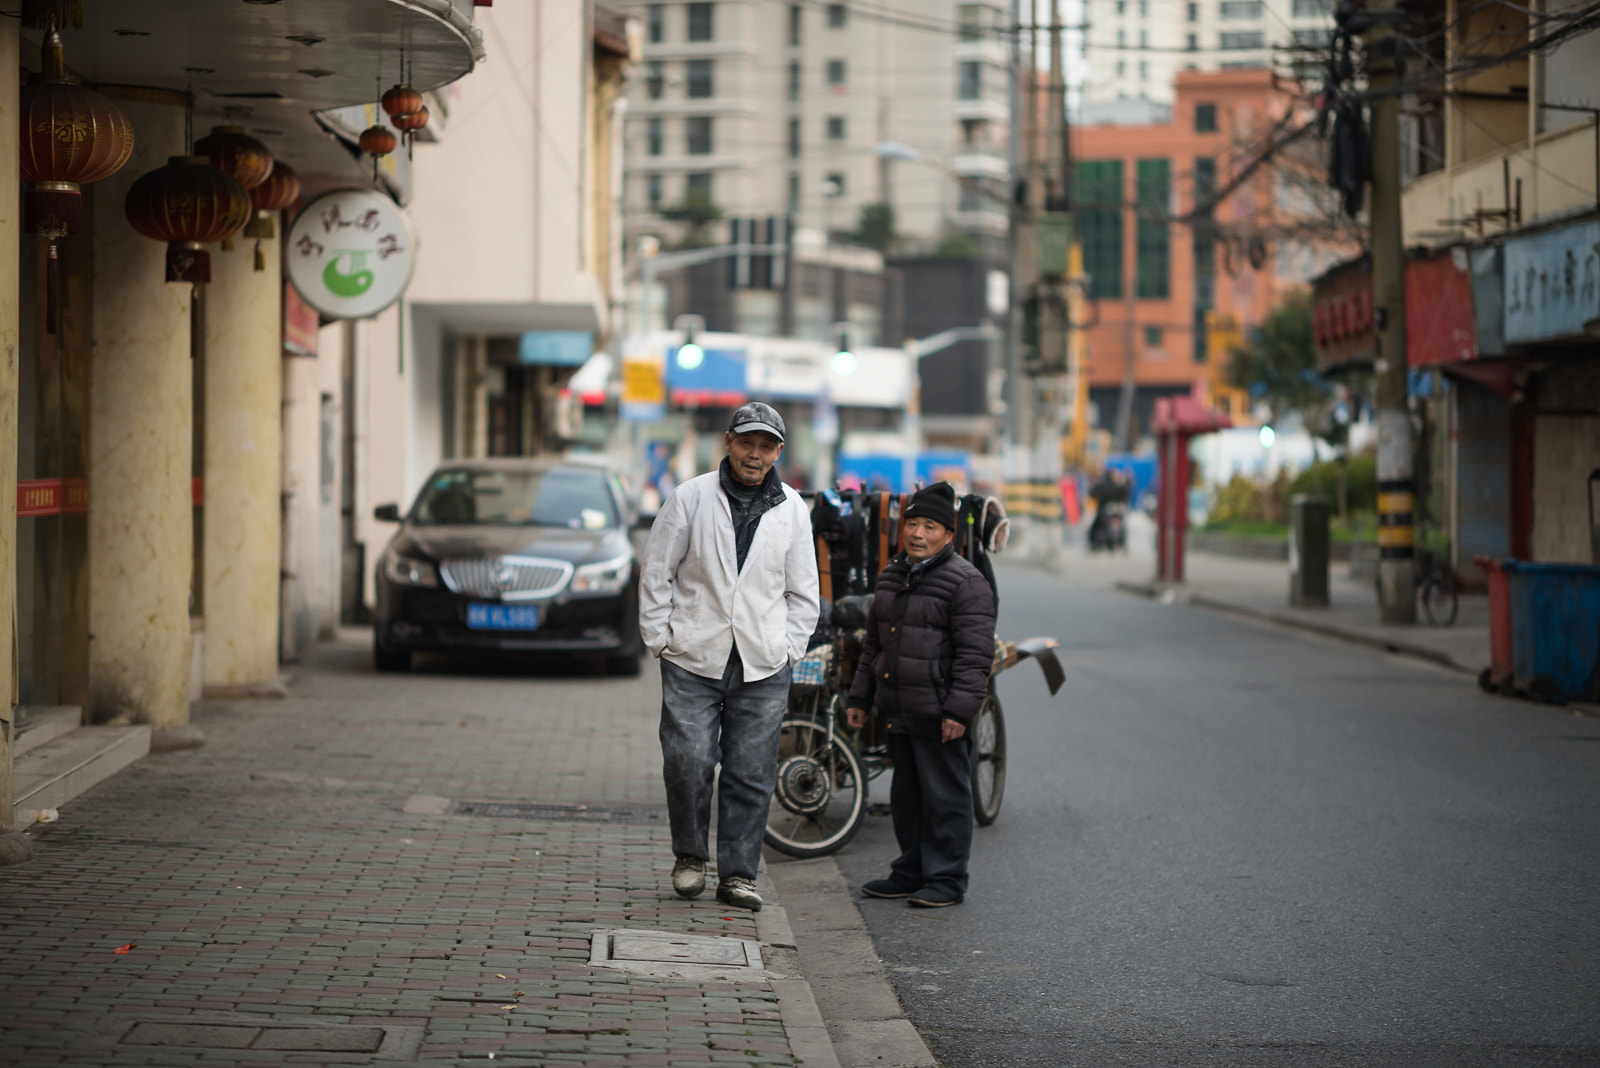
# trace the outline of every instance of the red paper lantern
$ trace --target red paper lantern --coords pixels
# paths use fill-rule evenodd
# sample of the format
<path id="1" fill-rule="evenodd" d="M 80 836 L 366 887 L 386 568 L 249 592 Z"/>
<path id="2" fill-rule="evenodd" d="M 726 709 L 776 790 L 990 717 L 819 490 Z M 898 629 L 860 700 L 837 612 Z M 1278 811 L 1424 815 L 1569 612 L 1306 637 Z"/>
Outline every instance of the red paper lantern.
<path id="1" fill-rule="evenodd" d="M 426 126 L 430 117 L 429 109 L 422 105 L 415 112 L 394 116 L 391 121 L 395 127 L 409 135 Z"/>
<path id="2" fill-rule="evenodd" d="M 269 149 L 259 141 L 246 135 L 241 126 L 216 126 L 210 135 L 196 142 L 194 146 L 196 154 L 207 156 L 212 166 L 234 176 L 248 192 L 267 180 L 273 169 L 274 161 Z"/>
<path id="3" fill-rule="evenodd" d="M 414 113 L 423 106 L 423 99 L 420 93 L 408 85 L 395 85 L 383 94 L 380 103 L 385 113 L 393 118 Z"/>
<path id="4" fill-rule="evenodd" d="M 277 213 L 288 207 L 300 196 L 301 184 L 293 169 L 283 162 L 277 161 L 265 182 L 248 191 L 253 215 L 244 229 L 245 236 L 261 239 L 271 239 L 275 237 L 274 219 Z"/>
<path id="5" fill-rule="evenodd" d="M 250 197 L 236 178 L 212 165 L 202 156 L 173 156 L 165 166 L 138 178 L 129 189 L 125 202 L 125 213 L 132 227 L 144 237 L 168 243 L 166 281 L 205 283 L 211 281 L 210 256 L 203 244 L 223 240 L 236 234 L 250 218 Z"/>
<path id="6" fill-rule="evenodd" d="M 395 134 L 382 126 L 375 125 L 363 131 L 359 138 L 358 144 L 361 151 L 374 156 L 382 156 L 391 153 L 399 143 Z"/>
<path id="7" fill-rule="evenodd" d="M 27 184 L 24 196 L 23 221 L 25 230 L 47 234 L 52 240 L 80 230 L 82 218 L 81 186 L 112 175 L 126 163 L 134 147 L 134 127 L 110 100 L 79 85 L 75 77 L 66 74 L 60 36 L 52 30 L 43 44 L 42 72 L 31 76 L 22 91 L 20 115 L 20 178 Z"/>

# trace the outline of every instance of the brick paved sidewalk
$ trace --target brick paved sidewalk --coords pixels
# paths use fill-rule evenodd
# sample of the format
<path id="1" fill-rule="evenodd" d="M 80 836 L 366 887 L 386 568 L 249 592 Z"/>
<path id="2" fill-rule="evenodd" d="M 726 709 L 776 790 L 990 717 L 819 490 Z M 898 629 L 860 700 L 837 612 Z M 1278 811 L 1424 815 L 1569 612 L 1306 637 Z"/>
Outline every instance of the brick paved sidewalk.
<path id="1" fill-rule="evenodd" d="M 166 1065 L 464 1063 L 658 1065 L 833 1063 L 780 907 L 751 914 L 673 895 L 655 729 L 660 684 L 650 665 L 640 680 L 610 680 L 559 665 L 545 672 L 477 674 L 484 666 L 429 666 L 414 676 L 374 676 L 362 637 L 352 632 L 296 672 L 288 699 L 207 704 L 194 717 L 209 743 L 199 750 L 153 755 L 65 807 L 59 822 L 32 828 L 38 855 L 28 864 L 0 870 L 0 1064 Z M 760 941 L 766 973 L 730 971 L 658 978 L 590 965 L 592 935 L 603 928 Z M 460 801 L 629 806 L 625 823 L 460 814 Z"/>

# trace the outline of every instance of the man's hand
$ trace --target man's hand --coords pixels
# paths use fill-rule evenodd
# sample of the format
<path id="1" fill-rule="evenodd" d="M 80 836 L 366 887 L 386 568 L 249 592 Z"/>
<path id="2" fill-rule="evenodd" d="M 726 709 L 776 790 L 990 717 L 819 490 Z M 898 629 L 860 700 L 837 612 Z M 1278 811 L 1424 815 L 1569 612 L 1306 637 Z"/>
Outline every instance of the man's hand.
<path id="1" fill-rule="evenodd" d="M 861 708 L 855 707 L 848 707 L 846 713 L 846 719 L 847 725 L 853 729 L 859 729 L 865 726 L 867 718 L 867 711 Z"/>
<path id="2" fill-rule="evenodd" d="M 966 725 L 959 721 L 945 716 L 941 723 L 941 742 L 948 742 L 962 738 L 966 732 Z"/>

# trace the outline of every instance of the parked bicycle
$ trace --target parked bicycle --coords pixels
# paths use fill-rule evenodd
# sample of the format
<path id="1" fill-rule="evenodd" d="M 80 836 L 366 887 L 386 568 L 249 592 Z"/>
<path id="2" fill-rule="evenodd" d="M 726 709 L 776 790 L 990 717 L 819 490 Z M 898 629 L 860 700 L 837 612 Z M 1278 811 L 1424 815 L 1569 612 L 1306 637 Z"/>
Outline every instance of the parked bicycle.
<path id="1" fill-rule="evenodd" d="M 1420 603 L 1423 616 L 1431 626 L 1447 627 L 1455 623 L 1459 609 L 1459 593 L 1452 564 L 1449 540 L 1442 535 L 1435 537 L 1427 526 L 1419 526 L 1412 560 L 1415 594 Z M 1379 581 L 1375 576 L 1374 584 L 1377 589 Z M 1435 544 L 1443 547 L 1435 550 Z"/>
<path id="2" fill-rule="evenodd" d="M 1431 538 L 1427 528 L 1420 528 L 1414 556 L 1417 594 L 1421 602 L 1425 618 L 1432 626 L 1445 627 L 1453 625 L 1456 620 L 1459 608 L 1459 597 L 1448 538 L 1441 535 L 1438 539 Z M 1443 547 L 1440 551 L 1433 550 L 1436 543 Z"/>

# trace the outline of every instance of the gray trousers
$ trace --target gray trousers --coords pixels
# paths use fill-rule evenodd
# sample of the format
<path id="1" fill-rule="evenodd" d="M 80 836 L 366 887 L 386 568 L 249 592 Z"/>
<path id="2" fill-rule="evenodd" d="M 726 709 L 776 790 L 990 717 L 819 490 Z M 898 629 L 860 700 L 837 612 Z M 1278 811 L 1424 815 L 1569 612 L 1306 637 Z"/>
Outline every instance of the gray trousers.
<path id="1" fill-rule="evenodd" d="M 770 677 L 750 683 L 743 680 L 743 666 L 735 647 L 720 679 L 702 677 L 663 659 L 661 663 L 663 699 L 659 734 L 664 758 L 664 776 L 674 852 L 678 855 L 709 860 L 708 839 L 714 777 L 719 761 L 717 870 L 720 878 L 755 878 L 775 778 L 781 723 L 788 704 L 790 669 L 787 665 Z"/>

